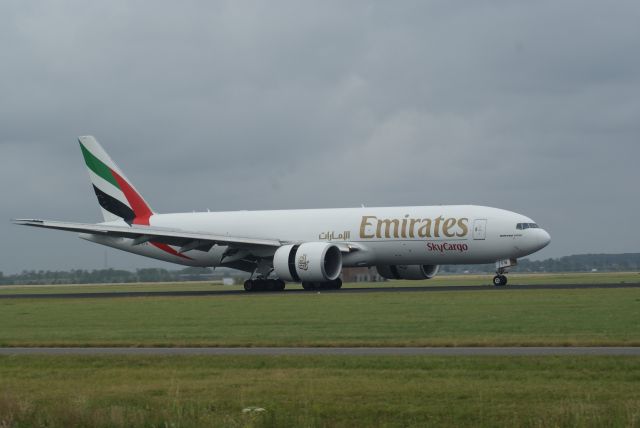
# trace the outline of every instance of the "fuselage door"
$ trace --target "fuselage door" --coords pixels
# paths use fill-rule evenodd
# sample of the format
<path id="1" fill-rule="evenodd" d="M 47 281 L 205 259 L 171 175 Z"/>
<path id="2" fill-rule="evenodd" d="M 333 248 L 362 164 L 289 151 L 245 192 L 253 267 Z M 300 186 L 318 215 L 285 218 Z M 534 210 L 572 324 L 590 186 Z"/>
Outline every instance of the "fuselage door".
<path id="1" fill-rule="evenodd" d="M 485 240 L 486 236 L 486 226 L 487 220 L 485 219 L 475 219 L 474 221 L 473 232 L 473 239 L 476 240 Z"/>

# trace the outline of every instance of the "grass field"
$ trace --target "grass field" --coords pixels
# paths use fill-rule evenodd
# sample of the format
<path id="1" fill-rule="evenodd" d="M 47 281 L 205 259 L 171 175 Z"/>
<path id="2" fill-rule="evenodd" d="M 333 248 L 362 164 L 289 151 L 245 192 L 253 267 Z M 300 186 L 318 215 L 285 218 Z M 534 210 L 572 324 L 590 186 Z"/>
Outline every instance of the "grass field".
<path id="1" fill-rule="evenodd" d="M 59 427 L 86 426 L 98 427 L 141 426 L 174 427 L 209 426 L 239 427 L 244 426 L 323 426 L 328 427 L 377 426 L 472 426 L 549 427 L 556 426 L 629 427 L 640 426 L 640 364 L 638 359 L 623 357 L 474 357 L 455 358 L 419 357 L 0 357 L 0 427 L 36 426 Z M 243 409 L 252 406 L 264 408 L 264 412 L 242 413 Z"/>
<path id="2" fill-rule="evenodd" d="M 630 357 L 280 357 L 5 356 L 0 358 L 0 427 L 120 427 L 137 426 L 162 427 L 280 427 L 287 426 L 322 427 L 378 426 L 521 427 L 640 427 L 640 359 Z M 640 345 L 640 289 L 494 290 L 489 285 L 487 291 L 462 291 L 383 293 L 300 293 L 217 295 L 196 297 L 168 297 L 0 300 L 0 346 L 383 346 L 598 345 Z M 227 290 L 231 288 L 205 283 L 3 288 L 2 293 L 191 290 Z M 636 283 L 638 274 L 511 275 L 511 283 Z M 358 286 L 471 285 L 488 283 L 485 276 L 442 277 L 425 283 L 393 282 Z M 242 412 L 252 406 L 264 408 L 264 412 Z"/>
<path id="3" fill-rule="evenodd" d="M 578 345 L 640 345 L 640 289 L 516 290 L 504 289 L 484 291 L 377 293 L 306 293 L 203 296 L 199 297 L 159 297 L 104 299 L 36 299 L 0 300 L 0 346 L 453 346 Z"/>
<path id="4" fill-rule="evenodd" d="M 197 291 L 204 290 L 208 291 L 239 290 L 243 289 L 240 284 L 233 286 L 224 286 L 218 281 L 198 282 L 141 283 L 114 284 L 52 285 L 44 286 L 32 285 L 0 286 L 0 294 L 12 294 L 19 293 L 32 294 L 102 292 L 125 291 L 167 291 L 182 290 Z M 569 273 L 547 274 L 509 274 L 509 284 L 520 284 L 525 285 L 534 284 L 605 284 L 640 283 L 640 272 L 612 272 L 610 273 Z M 351 283 L 345 284 L 345 288 L 381 287 L 407 287 L 481 285 L 491 286 L 492 274 L 480 275 L 440 275 L 430 280 L 424 281 L 389 281 L 381 283 Z M 301 289 L 300 284 L 287 284 L 288 289 Z"/>

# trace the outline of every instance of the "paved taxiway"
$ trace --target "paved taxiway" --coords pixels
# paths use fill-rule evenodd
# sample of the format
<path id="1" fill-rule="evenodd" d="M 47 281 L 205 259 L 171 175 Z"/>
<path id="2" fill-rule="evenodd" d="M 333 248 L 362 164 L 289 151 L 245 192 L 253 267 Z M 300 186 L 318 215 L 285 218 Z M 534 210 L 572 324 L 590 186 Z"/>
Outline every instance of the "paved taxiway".
<path id="1" fill-rule="evenodd" d="M 353 347 L 349 348 L 315 347 L 248 347 L 226 348 L 183 348 L 179 347 L 161 348 L 109 348 L 101 347 L 55 348 L 0 348 L 0 355 L 121 355 L 144 356 L 278 356 L 286 355 L 291 356 L 470 356 L 633 356 L 640 357 L 640 347 Z"/>
<path id="2" fill-rule="evenodd" d="M 503 287 L 497 287 L 489 285 L 473 286 L 447 286 L 387 287 L 381 286 L 357 288 L 344 288 L 340 290 L 319 290 L 320 293 L 386 293 L 409 292 L 449 292 L 472 291 L 498 292 L 506 290 L 549 290 L 572 289 L 621 288 L 640 288 L 640 283 L 620 283 L 618 284 L 556 284 L 534 285 L 511 285 Z M 149 291 L 124 291 L 102 292 L 70 293 L 30 293 L 0 294 L 0 299 L 57 299 L 80 298 L 106 298 L 129 297 L 174 297 L 207 296 L 252 295 L 269 295 L 280 294 L 311 293 L 298 288 L 277 292 L 260 292 L 248 293 L 242 290 L 203 290 Z"/>

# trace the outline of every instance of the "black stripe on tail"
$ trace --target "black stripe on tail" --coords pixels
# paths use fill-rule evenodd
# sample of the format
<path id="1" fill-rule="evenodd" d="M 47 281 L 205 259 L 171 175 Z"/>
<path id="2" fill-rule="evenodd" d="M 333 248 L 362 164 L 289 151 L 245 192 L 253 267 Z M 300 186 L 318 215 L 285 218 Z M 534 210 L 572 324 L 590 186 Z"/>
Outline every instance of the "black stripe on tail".
<path id="1" fill-rule="evenodd" d="M 135 218 L 135 214 L 133 210 L 128 206 L 97 188 L 94 184 L 93 187 L 99 203 L 105 210 L 115 215 L 124 219 L 127 223 L 131 224 Z"/>

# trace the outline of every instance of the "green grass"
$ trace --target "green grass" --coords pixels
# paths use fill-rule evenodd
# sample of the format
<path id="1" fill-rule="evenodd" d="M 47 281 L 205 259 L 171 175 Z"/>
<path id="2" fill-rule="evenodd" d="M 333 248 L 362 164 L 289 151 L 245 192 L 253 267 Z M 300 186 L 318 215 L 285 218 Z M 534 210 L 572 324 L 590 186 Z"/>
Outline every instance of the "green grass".
<path id="1" fill-rule="evenodd" d="M 133 426 L 166 427 L 280 427 L 285 426 L 328 427 L 376 426 L 525 427 L 640 427 L 640 359 L 631 357 L 282 357 L 0 356 L 0 427 L 123 427 Z M 572 290 L 512 290 L 386 293 L 308 293 L 94 299 L 38 299 L 0 300 L 0 346 L 330 346 L 597 345 L 640 345 L 640 288 Z M 584 275 L 511 275 L 511 283 L 605 283 L 637 282 L 637 274 L 592 274 Z M 45 290 L 59 292 L 127 290 L 230 289 L 206 283 L 54 287 Z M 470 285 L 488 282 L 485 276 L 444 277 L 424 283 L 394 282 L 361 286 Z M 261 413 L 245 414 L 241 410 L 252 405 L 267 409 Z M 22 288 L 27 292 L 42 292 L 37 288 Z"/>
<path id="2" fill-rule="evenodd" d="M 173 291 L 177 290 L 206 291 L 241 290 L 241 285 L 229 286 L 224 286 L 218 281 L 204 281 L 200 282 L 137 283 L 113 284 L 54 285 L 44 286 L 34 285 L 0 286 L 0 294 L 82 293 L 127 291 Z M 610 272 L 608 273 L 568 273 L 546 274 L 525 274 L 513 273 L 508 275 L 510 284 L 533 285 L 558 284 L 605 284 L 640 283 L 640 272 Z M 380 287 L 407 287 L 481 285 L 491 286 L 492 274 L 480 275 L 440 275 L 431 280 L 421 281 L 389 281 L 382 283 L 351 283 L 345 284 L 345 288 Z M 299 284 L 288 284 L 287 287 L 291 289 L 301 289 Z"/>
<path id="3" fill-rule="evenodd" d="M 204 290 L 205 291 L 240 290 L 240 286 L 224 286 L 218 281 L 193 281 L 191 282 L 142 283 L 104 284 L 86 284 L 64 285 L 22 285 L 0 286 L 0 295 L 5 294 L 33 294 L 76 293 L 96 293 L 132 291 L 134 292 L 175 291 L 181 290 L 196 291 Z"/>
<path id="4" fill-rule="evenodd" d="M 578 345 L 640 345 L 640 289 L 536 290 L 503 290 L 456 292 L 354 293 L 310 293 L 234 295 L 195 297 L 163 297 L 100 299 L 38 299 L 0 300 L 0 346 L 453 346 Z"/>
<path id="5" fill-rule="evenodd" d="M 625 357 L 284 357 L 22 357 L 0 357 L 0 427 L 68 427 L 81 426 L 104 427 L 145 426 L 170 427 L 220 426 L 229 427 L 295 426 L 322 427 L 382 426 L 387 427 L 424 426 L 473 426 L 548 427 L 552 426 L 599 427 L 640 426 L 640 364 L 637 358 Z M 242 409 L 250 406 L 260 406 L 266 410 L 258 414 L 243 414 Z"/>

